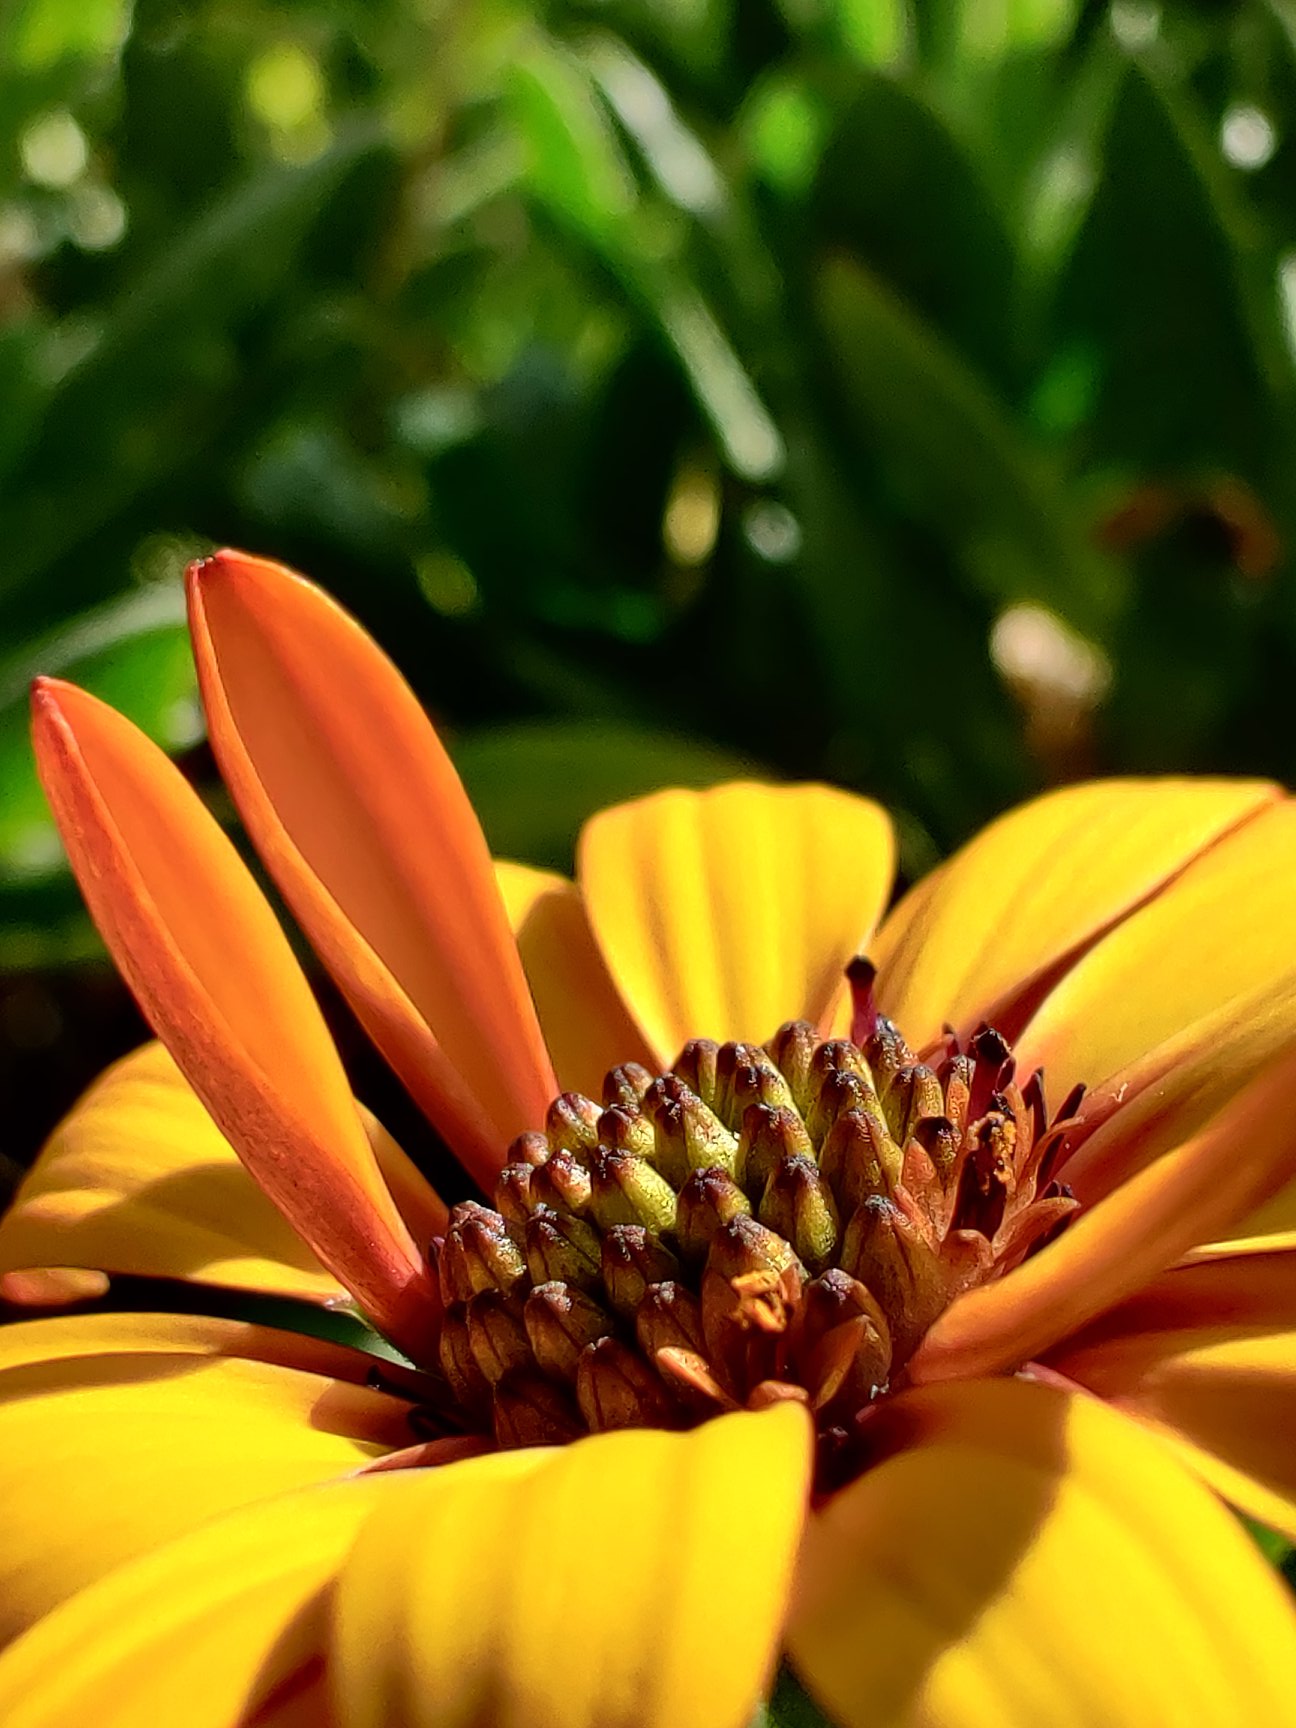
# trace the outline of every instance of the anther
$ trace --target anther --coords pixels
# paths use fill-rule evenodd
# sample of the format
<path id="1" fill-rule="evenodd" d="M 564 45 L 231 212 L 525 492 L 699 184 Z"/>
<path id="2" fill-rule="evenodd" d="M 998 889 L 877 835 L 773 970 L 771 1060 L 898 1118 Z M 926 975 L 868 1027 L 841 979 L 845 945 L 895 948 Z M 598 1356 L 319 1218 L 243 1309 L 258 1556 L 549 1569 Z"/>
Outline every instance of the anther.
<path id="1" fill-rule="evenodd" d="M 751 1205 L 743 1190 L 725 1168 L 713 1167 L 692 1173 L 679 1191 L 676 1219 L 676 1235 L 681 1253 L 689 1258 L 700 1259 L 705 1257 L 712 1238 L 721 1227 L 737 1216 L 751 1213 Z"/>
<path id="2" fill-rule="evenodd" d="M 574 1381 L 580 1353 L 590 1344 L 613 1333 L 613 1322 L 604 1309 L 586 1293 L 559 1282 L 551 1281 L 536 1286 L 527 1297 L 523 1311 L 525 1330 L 537 1364 L 543 1371 L 564 1380 Z"/>

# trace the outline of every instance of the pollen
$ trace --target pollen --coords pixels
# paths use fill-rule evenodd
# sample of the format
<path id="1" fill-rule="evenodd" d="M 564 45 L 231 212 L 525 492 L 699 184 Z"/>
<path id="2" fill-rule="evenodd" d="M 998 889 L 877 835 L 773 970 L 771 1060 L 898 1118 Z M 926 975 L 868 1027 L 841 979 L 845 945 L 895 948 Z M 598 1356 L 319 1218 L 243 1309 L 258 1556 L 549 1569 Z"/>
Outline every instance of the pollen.
<path id="1" fill-rule="evenodd" d="M 988 1025 L 964 1040 L 950 1032 L 917 1055 L 872 1004 L 873 967 L 860 960 L 849 971 L 854 1003 L 852 1037 L 824 1040 L 808 1022 L 785 1023 L 765 1045 L 693 1039 L 661 1076 L 630 1063 L 607 1074 L 600 1101 L 566 1092 L 551 1104 L 543 1128 L 515 1140 L 489 1205 L 460 1203 L 432 1250 L 446 1309 L 438 1348 L 453 1426 L 492 1435 L 500 1446 L 560 1443 L 586 1432 L 633 1426 L 685 1427 L 724 1411 L 795 1398 L 810 1407 L 823 1437 L 841 1436 L 895 1386 L 928 1328 L 961 1292 L 1006 1273 L 1066 1226 L 1078 1203 L 1051 1177 L 1078 1095 L 1050 1120 L 1038 1071 L 1019 1085 L 1012 1050 Z"/>

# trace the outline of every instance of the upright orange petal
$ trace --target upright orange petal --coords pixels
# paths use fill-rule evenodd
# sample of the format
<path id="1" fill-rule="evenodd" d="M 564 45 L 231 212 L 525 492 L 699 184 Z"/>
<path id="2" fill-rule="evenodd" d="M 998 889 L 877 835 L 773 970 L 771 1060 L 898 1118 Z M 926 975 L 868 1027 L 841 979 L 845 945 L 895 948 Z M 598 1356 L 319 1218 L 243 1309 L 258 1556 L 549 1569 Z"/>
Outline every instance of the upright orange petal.
<path id="1" fill-rule="evenodd" d="M 612 976 L 660 1064 L 665 1066 L 691 1036 L 762 1041 L 787 1019 L 804 1018 L 826 1025 L 844 988 L 843 967 L 867 944 L 890 890 L 895 845 L 887 814 L 869 800 L 823 785 L 776 786 L 736 783 L 701 792 L 669 790 L 601 812 L 587 823 L 579 840 L 578 879 L 591 924 Z"/>
<path id="2" fill-rule="evenodd" d="M 878 1001 L 916 1048 L 938 1034 L 946 1021 L 965 1031 L 982 1017 L 992 1016 L 1010 1038 L 1020 1029 L 1000 1011 L 1032 982 L 1042 985 L 1055 969 L 1068 965 L 1106 929 L 1153 895 L 1203 850 L 1278 798 L 1278 788 L 1259 782 L 1193 780 L 1111 781 L 1065 788 L 1017 808 L 993 823 L 941 867 L 934 882 L 921 882 L 886 919 L 872 953 L 879 966 Z"/>
<path id="3" fill-rule="evenodd" d="M 1296 1080 L 1296 1049 L 1288 1048 L 1189 1141 L 1143 1169 L 1094 1206 L 1079 1213 L 1061 1237 L 999 1281 L 968 1291 L 937 1321 L 908 1366 L 915 1381 L 993 1373 L 1022 1364 L 1134 1292 L 1197 1244 L 1208 1240 L 1245 1215 L 1290 1177 L 1296 1167 L 1296 1134 L 1289 1105 Z"/>
<path id="4" fill-rule="evenodd" d="M 164 754 L 112 709 L 71 686 L 44 680 L 34 693 L 34 738 L 41 777 L 91 913 L 146 1016 L 241 1159 L 330 1271 L 350 1289 L 375 1325 L 408 1350 L 424 1351 L 439 1307 L 436 1286 L 386 1188 L 319 1010 L 276 920 L 229 841 Z"/>
<path id="5" fill-rule="evenodd" d="M 481 830 L 453 767 L 404 679 L 358 624 L 317 588 L 278 565 L 226 551 L 192 568 L 190 584 L 191 630 L 213 746 L 249 832 L 298 919 L 365 1026 L 414 1096 L 488 1186 L 510 1137 L 539 1124 L 557 1088 Z"/>

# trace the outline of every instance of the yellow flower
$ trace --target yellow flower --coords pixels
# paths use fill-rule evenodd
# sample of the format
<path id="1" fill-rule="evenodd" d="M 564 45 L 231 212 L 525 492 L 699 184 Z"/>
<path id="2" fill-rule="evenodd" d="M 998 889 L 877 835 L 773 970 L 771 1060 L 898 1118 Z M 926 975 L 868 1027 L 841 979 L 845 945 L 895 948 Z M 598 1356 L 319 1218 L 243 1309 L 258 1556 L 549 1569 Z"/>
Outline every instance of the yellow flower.
<path id="1" fill-rule="evenodd" d="M 77 690 L 46 682 L 35 692 L 37 759 L 75 869 L 107 943 L 160 1038 L 106 1073 L 54 1135 L 0 1227 L 0 1270 L 12 1304 L 75 1288 L 67 1267 L 356 1304 L 413 1367 L 278 1328 L 184 1315 L 84 1311 L 16 1319 L 0 1344 L 0 1718 L 8 1728 L 158 1723 L 194 1728 L 745 1725 L 783 1652 L 822 1705 L 843 1724 L 1234 1724 L 1292 1721 L 1296 1612 L 1214 1492 L 1296 1538 L 1296 1136 L 1289 1103 L 1296 1074 L 1296 806 L 1268 784 L 1118 781 L 1062 791 L 1006 816 L 904 897 L 887 917 L 893 841 L 877 807 L 830 788 L 742 786 L 661 794 L 600 814 L 581 835 L 577 883 L 491 860 L 455 774 L 403 681 L 361 630 L 318 591 L 279 568 L 226 552 L 193 572 L 190 615 L 213 745 L 255 847 L 367 1032 L 493 1203 L 446 1207 L 352 1095 L 301 970 L 250 874 L 180 774 L 121 718 Z"/>

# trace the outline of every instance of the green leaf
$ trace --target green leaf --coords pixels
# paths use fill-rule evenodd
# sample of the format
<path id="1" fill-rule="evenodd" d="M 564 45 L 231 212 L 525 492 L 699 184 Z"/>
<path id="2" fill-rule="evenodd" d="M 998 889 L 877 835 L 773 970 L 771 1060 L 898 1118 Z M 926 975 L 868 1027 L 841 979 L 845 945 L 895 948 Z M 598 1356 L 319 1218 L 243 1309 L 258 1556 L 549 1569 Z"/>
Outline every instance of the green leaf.
<path id="1" fill-rule="evenodd" d="M 811 200 L 818 247 L 844 250 L 873 273 L 995 381 L 1011 385 L 1020 370 L 1017 355 L 1018 298 L 1013 251 L 1007 231 L 983 184 L 980 171 L 934 110 L 899 82 L 876 73 L 860 78 L 857 96 L 843 115 L 824 152 Z"/>
<path id="2" fill-rule="evenodd" d="M 790 1666 L 784 1662 L 779 1668 L 771 1696 L 759 1710 L 750 1728 L 831 1728 L 831 1722 L 818 1708 L 806 1692 Z"/>
<path id="3" fill-rule="evenodd" d="M 1020 437 L 1006 409 L 972 368 L 868 270 L 839 258 L 822 270 L 817 297 L 835 369 L 848 404 L 874 449 L 934 528 L 953 543 L 979 590 L 997 606 L 1028 598 L 1045 599 L 1084 631 L 1100 634 L 1114 607 L 1111 575 L 1089 549 L 1059 485 Z"/>
<path id="4" fill-rule="evenodd" d="M 0 25 L 0 63 L 12 57 L 11 63 L 28 72 L 41 72 L 69 58 L 101 58 L 119 49 L 128 32 L 131 8 L 127 0 L 16 0 Z"/>
<path id="5" fill-rule="evenodd" d="M 1265 480 L 1275 459 L 1287 459 L 1276 438 L 1273 387 L 1289 377 L 1274 319 L 1273 260 L 1258 258 L 1249 233 L 1231 209 L 1221 164 L 1194 129 L 1193 115 L 1137 66 L 1124 77 L 1106 136 L 1100 182 L 1058 292 L 1057 344 L 1088 355 L 1096 371 L 1096 401 L 1084 434 L 1089 460 L 1166 474 L 1220 467 Z"/>
<path id="6" fill-rule="evenodd" d="M 27 646 L 0 665 L 0 885 L 28 883 L 61 874 L 65 867 L 58 838 L 37 779 L 28 735 L 28 685 L 37 673 L 69 678 L 121 711 L 164 748 L 175 750 L 194 744 L 203 731 L 184 619 L 183 597 L 177 585 L 160 585 L 124 596 Z"/>
<path id="7" fill-rule="evenodd" d="M 461 739 L 452 752 L 494 854 L 569 869 L 575 838 L 583 821 L 600 808 L 667 785 L 699 787 L 760 772 L 751 762 L 718 748 L 659 732 L 622 724 L 600 724 L 587 721 L 553 721 L 486 729 Z"/>
<path id="8" fill-rule="evenodd" d="M 580 67 L 555 46 L 537 44 L 514 68 L 510 82 L 510 106 L 515 125 L 528 148 L 527 177 L 532 192 L 558 216 L 596 240 L 606 241 L 617 232 L 634 204 L 636 193 L 632 176 L 608 118 Z"/>
<path id="9" fill-rule="evenodd" d="M 330 152 L 304 167 L 264 167 L 197 215 L 108 308 L 98 335 L 50 391 L 41 420 L 31 430 L 23 459 L 6 477 L 2 502 L 8 545 L 0 591 L 46 618 L 55 599 L 65 608 L 104 598 L 103 566 L 86 559 L 54 595 L 38 587 L 47 569 L 102 530 L 145 493 L 195 464 L 195 451 L 224 431 L 236 403 L 260 384 L 247 376 L 236 339 L 249 320 L 264 316 L 267 303 L 301 265 L 301 249 L 353 172 L 380 154 L 373 127 L 348 132 Z"/>

